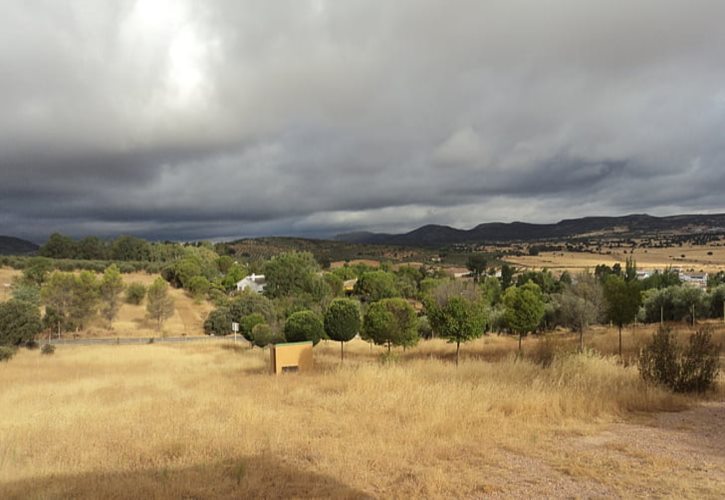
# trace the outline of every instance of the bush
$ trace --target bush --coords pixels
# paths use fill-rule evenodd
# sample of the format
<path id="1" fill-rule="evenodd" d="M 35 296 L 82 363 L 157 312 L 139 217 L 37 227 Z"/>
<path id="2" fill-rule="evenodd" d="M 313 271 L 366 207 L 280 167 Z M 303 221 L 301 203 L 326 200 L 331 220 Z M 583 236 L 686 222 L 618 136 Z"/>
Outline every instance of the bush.
<path id="1" fill-rule="evenodd" d="M 15 354 L 17 350 L 16 348 L 12 346 L 8 346 L 0 345 L 0 362 L 7 361 L 9 361 Z"/>
<path id="2" fill-rule="evenodd" d="M 285 338 L 280 334 L 272 329 L 273 328 L 266 324 L 257 324 L 252 330 L 253 341 L 256 346 L 263 348 L 267 346 L 267 345 L 285 342 Z"/>
<path id="3" fill-rule="evenodd" d="M 714 384 L 719 371 L 719 348 L 712 343 L 712 336 L 710 331 L 706 329 L 700 329 L 690 337 L 688 348 L 684 350 L 675 342 L 669 329 L 661 328 L 653 336 L 652 342 L 640 351 L 639 362 L 640 376 L 646 381 L 662 385 L 676 392 L 702 392 L 711 388 Z"/>
<path id="4" fill-rule="evenodd" d="M 54 354 L 55 350 L 55 346 L 47 343 L 42 346 L 41 350 L 41 354 L 44 355 L 50 355 Z"/>
<path id="5" fill-rule="evenodd" d="M 688 347 L 685 351 L 680 363 L 678 387 L 678 392 L 703 392 L 711 388 L 714 384 L 719 372 L 719 347 L 712 342 L 712 332 L 707 329 L 700 329 L 690 337 Z"/>
<path id="6" fill-rule="evenodd" d="M 146 295 L 146 287 L 141 283 L 135 282 L 129 284 L 126 290 L 125 299 L 128 304 L 139 305 L 144 299 Z"/>

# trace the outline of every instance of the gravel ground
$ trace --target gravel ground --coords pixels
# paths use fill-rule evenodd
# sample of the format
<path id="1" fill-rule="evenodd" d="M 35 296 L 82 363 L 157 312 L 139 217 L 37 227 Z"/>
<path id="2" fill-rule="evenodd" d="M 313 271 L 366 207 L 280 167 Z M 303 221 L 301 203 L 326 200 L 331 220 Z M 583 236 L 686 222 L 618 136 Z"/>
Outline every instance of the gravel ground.
<path id="1" fill-rule="evenodd" d="M 653 417 L 642 417 L 642 422 L 613 424 L 604 431 L 593 435 L 563 438 L 557 447 L 555 455 L 535 457 L 506 452 L 504 456 L 506 466 L 499 469 L 497 485 L 481 496 L 496 498 L 725 498 L 725 402 L 709 402 L 687 411 L 672 413 L 660 413 Z M 512 471 L 520 471 L 516 478 L 511 478 Z M 490 473 L 497 477 L 493 467 Z"/>

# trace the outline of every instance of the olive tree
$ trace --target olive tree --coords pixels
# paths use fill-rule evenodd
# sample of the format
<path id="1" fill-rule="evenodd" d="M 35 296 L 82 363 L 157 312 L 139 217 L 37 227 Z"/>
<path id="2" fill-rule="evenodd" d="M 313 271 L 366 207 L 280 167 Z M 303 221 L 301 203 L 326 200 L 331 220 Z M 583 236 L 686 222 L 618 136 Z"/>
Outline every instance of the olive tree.
<path id="1" fill-rule="evenodd" d="M 414 309 L 406 300 L 399 298 L 389 298 L 372 303 L 369 307 L 363 321 L 362 338 L 378 345 L 387 345 L 389 353 L 392 346 L 412 346 L 418 341 L 418 320 Z"/>

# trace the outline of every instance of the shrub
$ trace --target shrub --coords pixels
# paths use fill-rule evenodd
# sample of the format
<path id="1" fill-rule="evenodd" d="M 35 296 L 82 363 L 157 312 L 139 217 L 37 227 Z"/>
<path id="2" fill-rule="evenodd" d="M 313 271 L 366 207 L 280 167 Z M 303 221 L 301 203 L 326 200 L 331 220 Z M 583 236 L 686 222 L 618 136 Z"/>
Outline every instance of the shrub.
<path id="1" fill-rule="evenodd" d="M 267 346 L 267 345 L 280 343 L 285 341 L 284 337 L 274 330 L 268 324 L 257 324 L 252 330 L 253 341 L 255 345 L 262 348 Z"/>
<path id="2" fill-rule="evenodd" d="M 128 304 L 139 305 L 144 299 L 146 295 L 146 287 L 141 283 L 135 282 L 129 284 L 126 290 L 125 299 Z"/>
<path id="3" fill-rule="evenodd" d="M 42 346 L 41 350 L 41 354 L 44 355 L 50 355 L 54 354 L 55 350 L 55 346 L 47 343 Z"/>
<path id="4" fill-rule="evenodd" d="M 700 329 L 690 337 L 688 347 L 685 351 L 680 363 L 678 386 L 678 392 L 704 392 L 713 386 L 719 372 L 719 347 L 712 342 L 712 332 L 707 329 Z"/>
<path id="5" fill-rule="evenodd" d="M 652 342 L 640 351 L 639 362 L 640 374 L 645 381 L 663 385 L 676 392 L 702 392 L 709 389 L 713 386 L 719 371 L 719 348 L 712 343 L 712 336 L 710 331 L 706 329 L 700 329 L 690 337 L 688 347 L 684 350 L 675 342 L 669 329 L 661 328 L 653 336 Z"/>
<path id="6" fill-rule="evenodd" d="M 0 345 L 0 362 L 9 361 L 15 354 L 17 350 L 14 346 L 10 346 Z"/>
<path id="7" fill-rule="evenodd" d="M 232 323 L 231 315 L 228 308 L 224 307 L 220 307 L 210 312 L 203 324 L 204 332 L 207 335 L 223 336 L 228 334 L 231 331 Z"/>

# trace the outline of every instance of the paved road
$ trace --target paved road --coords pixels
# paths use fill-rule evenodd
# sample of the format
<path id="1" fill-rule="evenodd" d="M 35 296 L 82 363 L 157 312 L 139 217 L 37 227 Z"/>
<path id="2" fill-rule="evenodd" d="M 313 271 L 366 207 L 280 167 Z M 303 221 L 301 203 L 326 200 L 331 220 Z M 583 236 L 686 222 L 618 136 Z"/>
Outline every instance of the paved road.
<path id="1" fill-rule="evenodd" d="M 132 344 L 165 343 L 175 343 L 202 342 L 233 341 L 235 337 L 231 336 L 222 337 L 220 336 L 193 336 L 191 337 L 133 337 L 101 338 L 69 339 L 62 338 L 60 339 L 52 339 L 50 343 L 56 345 L 109 345 Z M 237 342 L 246 342 L 243 337 L 237 336 Z"/>

